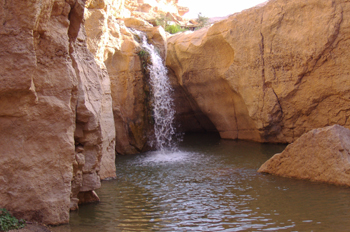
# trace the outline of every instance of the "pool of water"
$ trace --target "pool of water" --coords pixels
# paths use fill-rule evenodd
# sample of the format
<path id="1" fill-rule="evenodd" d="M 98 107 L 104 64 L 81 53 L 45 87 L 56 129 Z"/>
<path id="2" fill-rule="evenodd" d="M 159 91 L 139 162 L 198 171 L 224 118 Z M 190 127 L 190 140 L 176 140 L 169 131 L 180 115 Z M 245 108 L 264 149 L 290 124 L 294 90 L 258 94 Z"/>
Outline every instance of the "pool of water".
<path id="1" fill-rule="evenodd" d="M 164 154 L 153 152 L 130 156 L 118 156 L 116 160 L 117 180 L 103 181 L 101 189 L 96 191 L 101 199 L 100 203 L 80 206 L 80 210 L 71 213 L 70 224 L 54 228 L 53 231 L 89 232 L 128 231 L 350 231 L 350 189 L 343 187 L 266 175 L 257 173 L 257 169 L 274 154 L 283 150 L 285 145 L 262 144 L 242 141 L 221 140 L 217 135 L 187 135 L 180 145 L 178 152 Z"/>

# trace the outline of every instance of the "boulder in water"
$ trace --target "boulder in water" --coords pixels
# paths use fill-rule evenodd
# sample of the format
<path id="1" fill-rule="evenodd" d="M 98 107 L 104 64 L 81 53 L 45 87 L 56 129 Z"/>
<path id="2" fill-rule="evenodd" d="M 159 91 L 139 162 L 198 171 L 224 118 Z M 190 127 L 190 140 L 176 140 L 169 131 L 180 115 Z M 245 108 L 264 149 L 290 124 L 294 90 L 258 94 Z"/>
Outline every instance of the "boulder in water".
<path id="1" fill-rule="evenodd" d="M 293 143 L 287 146 L 283 152 L 275 155 L 261 166 L 258 172 L 274 174 L 280 176 L 317 181 L 340 185 L 350 186 L 350 130 L 338 125 L 334 125 L 323 128 L 312 130 L 302 136 Z"/>

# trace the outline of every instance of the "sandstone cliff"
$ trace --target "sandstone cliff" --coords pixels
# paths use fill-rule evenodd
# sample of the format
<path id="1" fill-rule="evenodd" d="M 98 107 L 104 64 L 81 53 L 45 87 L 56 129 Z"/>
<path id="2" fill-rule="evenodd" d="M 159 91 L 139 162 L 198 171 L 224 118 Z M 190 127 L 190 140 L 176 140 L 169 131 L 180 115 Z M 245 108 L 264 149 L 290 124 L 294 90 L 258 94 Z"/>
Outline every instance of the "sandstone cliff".
<path id="1" fill-rule="evenodd" d="M 337 123 L 350 128 L 350 103 L 348 54 L 350 30 L 350 6 L 346 0 L 292 0 L 271 0 L 267 5 L 244 11 L 214 25 L 192 33 L 180 34 L 167 38 L 163 29 L 131 16 L 147 19 L 159 12 L 169 14 L 177 20 L 187 10 L 176 6 L 177 1 L 156 1 L 156 5 L 146 5 L 152 1 L 110 0 L 54 0 L 10 1 L 0 0 L 0 146 L 2 151 L 0 162 L 0 207 L 5 207 L 17 216 L 49 224 L 68 223 L 70 209 L 76 209 L 78 202 L 99 200 L 93 189 L 100 187 L 100 179 L 115 177 L 115 151 L 120 154 L 131 154 L 149 149 L 147 143 L 153 131 L 149 118 L 147 75 L 143 73 L 138 40 L 129 28 L 141 29 L 167 60 L 169 75 L 173 85 L 177 110 L 177 119 L 184 131 L 219 131 L 223 138 L 252 140 L 264 142 L 291 142 L 311 129 Z M 166 3 L 170 4 L 167 12 Z"/>
<path id="2" fill-rule="evenodd" d="M 149 135 L 147 95 L 145 91 L 145 81 L 139 57 L 139 44 L 127 26 L 137 28 L 146 32 L 151 42 L 158 46 L 164 58 L 166 54 L 166 40 L 164 30 L 158 27 L 154 27 L 145 21 L 128 18 L 140 11 L 144 11 L 146 2 L 117 0 L 74 0 L 18 1 L 12 2 L 0 0 L 0 79 L 1 83 L 0 92 L 0 129 L 2 157 L 0 161 L 0 207 L 5 207 L 17 216 L 47 224 L 67 223 L 69 219 L 69 210 L 77 209 L 79 203 L 99 201 L 94 189 L 101 187 L 100 179 L 115 178 L 115 150 L 122 154 L 131 154 L 147 149 L 147 142 Z M 176 1 L 157 1 L 146 13 L 152 17 L 163 12 L 178 17 L 187 10 L 176 7 Z M 137 7 L 134 13 L 130 11 L 132 5 Z M 119 141 L 115 149 L 115 140 Z"/>
<path id="3" fill-rule="evenodd" d="M 156 18 L 161 14 L 174 21 L 178 23 L 184 23 L 185 19 L 182 16 L 190 10 L 186 7 L 178 6 L 178 0 L 125 0 L 125 7 L 123 11 L 122 18 L 126 18 L 131 17 L 137 18 L 149 21 L 153 21 Z"/>
<path id="4" fill-rule="evenodd" d="M 349 55 L 347 51 L 350 46 L 349 38 L 350 6 L 346 0 L 295 0 L 291 1 L 279 0 L 271 0 L 266 5 L 246 10 L 212 26 L 195 32 L 175 35 L 168 39 L 168 47 L 167 66 L 173 70 L 187 97 L 197 104 L 202 112 L 209 117 L 223 138 L 253 140 L 263 142 L 291 142 L 311 129 L 336 124 L 350 127 L 350 100 Z"/>
<path id="5" fill-rule="evenodd" d="M 0 163 L 0 206 L 8 209 L 17 216 L 47 224 L 67 223 L 69 219 L 69 211 L 72 197 L 72 206 L 76 205 L 78 194 L 93 195 L 93 190 L 100 186 L 100 178 L 115 177 L 114 154 L 114 131 L 107 130 L 114 125 L 111 104 L 110 88 L 108 76 L 96 64 L 95 60 L 86 47 L 83 20 L 84 4 L 81 0 L 14 1 L 10 2 L 1 0 L 0 5 L 0 80 L 1 84 L 0 91 L 0 137 L 1 156 Z"/>
<path id="6" fill-rule="evenodd" d="M 139 43 L 140 41 L 131 30 L 134 29 L 144 32 L 147 36 L 148 42 L 154 45 L 159 51 L 162 57 L 165 59 L 167 51 L 166 33 L 162 27 L 156 27 L 141 18 L 152 20 L 160 15 L 158 14 L 171 14 L 179 19 L 180 15 L 184 13 L 177 5 L 177 1 L 137 1 L 105 0 L 101 1 L 91 0 L 86 3 L 85 20 L 85 25 L 87 33 L 87 44 L 89 49 L 94 55 L 96 61 L 102 69 L 108 73 L 111 81 L 111 93 L 113 101 L 112 107 L 114 116 L 116 136 L 116 152 L 119 154 L 133 154 L 150 149 L 148 142 L 153 136 L 153 126 L 150 119 L 149 87 L 147 76 L 143 71 L 142 63 L 138 54 L 141 48 Z M 142 10 L 145 5 L 151 5 L 149 10 Z M 192 111 L 191 107 L 186 107 L 190 115 Z M 132 13 L 126 14 L 127 10 Z M 180 99 L 182 95 L 177 95 Z"/>

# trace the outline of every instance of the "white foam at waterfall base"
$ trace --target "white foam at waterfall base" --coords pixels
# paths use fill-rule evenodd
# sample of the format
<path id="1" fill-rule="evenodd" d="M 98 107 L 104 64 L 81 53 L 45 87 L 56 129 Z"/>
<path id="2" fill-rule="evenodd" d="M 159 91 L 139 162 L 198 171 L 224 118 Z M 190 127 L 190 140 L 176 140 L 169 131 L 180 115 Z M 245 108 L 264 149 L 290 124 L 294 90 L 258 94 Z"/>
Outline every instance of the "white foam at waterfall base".
<path id="1" fill-rule="evenodd" d="M 158 163 L 156 164 L 164 163 L 181 162 L 189 160 L 192 157 L 193 153 L 181 151 L 173 151 L 175 152 L 160 150 L 159 151 L 147 152 L 144 157 L 140 158 L 140 160 L 138 160 L 144 164 L 147 163 Z"/>
<path id="2" fill-rule="evenodd" d="M 174 140 L 175 131 L 174 122 L 175 113 L 173 100 L 171 95 L 172 91 L 167 74 L 167 70 L 164 64 L 162 59 L 156 50 L 153 45 L 147 43 L 147 39 L 145 35 L 139 32 L 136 32 L 142 40 L 142 48 L 149 53 L 151 61 L 151 65 L 148 65 L 148 69 L 150 72 L 150 81 L 152 98 L 153 116 L 154 121 L 155 145 L 156 149 L 163 151 L 170 150 L 174 151 L 176 147 L 176 143 Z"/>
<path id="3" fill-rule="evenodd" d="M 152 166 L 157 165 L 155 166 L 161 165 L 159 166 L 168 165 L 172 166 L 175 165 L 184 165 L 188 164 L 192 165 L 199 164 L 205 162 L 212 162 L 212 157 L 205 154 L 191 151 L 181 150 L 179 149 L 175 151 L 166 150 L 150 151 L 139 155 L 129 164 L 134 167 L 139 166 L 145 167 L 146 166 Z"/>

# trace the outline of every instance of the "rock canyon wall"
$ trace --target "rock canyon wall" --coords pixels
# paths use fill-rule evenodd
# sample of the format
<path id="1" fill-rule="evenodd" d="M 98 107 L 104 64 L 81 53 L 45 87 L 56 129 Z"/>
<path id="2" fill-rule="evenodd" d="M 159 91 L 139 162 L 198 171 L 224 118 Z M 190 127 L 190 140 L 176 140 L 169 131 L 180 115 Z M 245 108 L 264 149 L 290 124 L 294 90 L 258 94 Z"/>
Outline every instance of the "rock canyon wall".
<path id="1" fill-rule="evenodd" d="M 164 30 L 152 26 L 144 21 L 130 19 L 116 20 L 128 14 L 128 6 L 133 2 L 121 0 L 109 1 L 92 0 L 88 1 L 78 0 L 10 1 L 0 0 L 0 83 L 0 126 L 1 146 L 0 173 L 0 207 L 6 208 L 18 217 L 47 224 L 60 224 L 69 222 L 69 210 L 78 209 L 78 203 L 99 201 L 94 189 L 101 187 L 100 179 L 115 178 L 115 151 L 121 154 L 129 154 L 136 153 L 145 149 L 148 134 L 145 82 L 138 53 L 139 45 L 135 37 L 126 26 L 137 28 L 146 32 L 151 41 L 159 47 L 164 59 L 166 54 L 166 42 Z M 153 7 L 152 12 L 163 10 Z M 117 138 L 117 149 L 114 147 Z M 173 7 L 175 2 L 169 2 Z"/>
<path id="2" fill-rule="evenodd" d="M 153 136 L 152 114 L 150 111 L 150 89 L 145 68 L 146 64 L 142 62 L 139 55 L 141 50 L 140 39 L 132 30 L 142 31 L 147 35 L 148 41 L 156 47 L 165 60 L 167 52 L 167 43 L 166 34 L 163 28 L 159 26 L 154 26 L 143 19 L 153 20 L 161 14 L 168 15 L 181 21 L 181 15 L 185 12 L 183 8 L 177 6 L 177 1 L 134 1 L 106 0 L 104 1 L 88 1 L 86 5 L 85 18 L 85 24 L 87 35 L 87 44 L 89 49 L 94 55 L 96 62 L 100 65 L 101 69 L 107 72 L 111 81 L 111 93 L 113 101 L 112 107 L 114 116 L 116 136 L 116 150 L 117 154 L 133 154 L 150 149 L 149 141 Z M 143 10 L 145 5 L 151 8 L 147 11 Z M 191 107 L 186 107 L 188 111 L 192 112 Z"/>
<path id="3" fill-rule="evenodd" d="M 349 47 L 350 3 L 344 0 L 312 0 L 300 1 L 270 0 L 266 5 L 246 10 L 212 26 L 192 33 L 177 34 L 168 39 L 168 54 L 166 64 L 175 74 L 187 97 L 197 104 L 202 112 L 209 117 L 223 138 L 255 140 L 261 142 L 279 142 L 288 143 L 293 141 L 309 130 L 334 124 L 339 124 L 349 128 L 350 104 L 350 85 Z"/>
<path id="4" fill-rule="evenodd" d="M 139 39 L 130 28 L 140 30 L 147 34 L 148 42 L 156 46 L 169 68 L 169 77 L 172 82 L 177 113 L 177 122 L 184 131 L 219 131 L 222 138 L 253 140 L 263 142 L 292 142 L 305 132 L 315 128 L 335 124 L 339 124 L 349 128 L 350 104 L 350 73 L 348 49 L 350 45 L 350 2 L 343 0 L 271 0 L 266 5 L 244 11 L 216 24 L 198 31 L 168 36 L 161 27 L 156 27 L 147 22 L 161 13 L 171 17 L 174 21 L 182 21 L 181 17 L 188 9 L 177 6 L 177 1 L 165 0 L 149 1 L 133 0 L 54 0 L 10 1 L 0 0 L 0 146 L 1 150 L 0 169 L 0 206 L 8 209 L 17 216 L 47 224 L 67 223 L 69 219 L 69 210 L 77 208 L 79 203 L 99 200 L 93 189 L 100 188 L 100 179 L 115 178 L 115 154 L 133 154 L 150 149 L 148 142 L 152 136 L 152 123 L 149 98 L 149 87 Z"/>
<path id="5" fill-rule="evenodd" d="M 0 206 L 9 209 L 15 216 L 48 224 L 68 223 L 69 217 L 69 209 L 77 206 L 78 194 L 87 195 L 94 195 L 93 190 L 100 186 L 100 178 L 115 177 L 114 155 L 115 137 L 114 130 L 109 130 L 114 124 L 108 75 L 99 68 L 86 46 L 83 22 L 84 1 L 46 0 L 48 1 L 0 1 L 0 67 L 1 96 L 0 119 L 1 152 L 0 167 Z"/>

